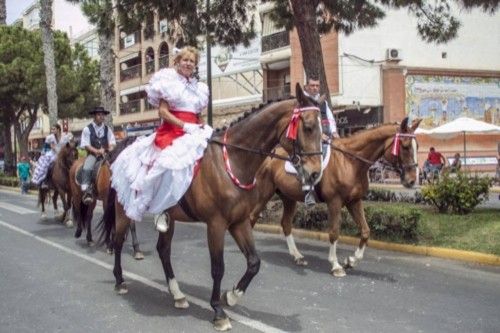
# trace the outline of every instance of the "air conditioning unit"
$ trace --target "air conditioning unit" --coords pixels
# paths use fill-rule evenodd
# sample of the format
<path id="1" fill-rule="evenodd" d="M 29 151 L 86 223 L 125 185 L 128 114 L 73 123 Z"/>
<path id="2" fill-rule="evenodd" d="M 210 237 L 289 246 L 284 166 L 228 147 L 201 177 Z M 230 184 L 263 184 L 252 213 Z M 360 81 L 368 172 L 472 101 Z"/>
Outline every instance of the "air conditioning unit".
<path id="1" fill-rule="evenodd" d="M 388 48 L 386 51 L 386 60 L 391 61 L 398 61 L 402 60 L 402 53 L 400 49 L 392 48 Z"/>

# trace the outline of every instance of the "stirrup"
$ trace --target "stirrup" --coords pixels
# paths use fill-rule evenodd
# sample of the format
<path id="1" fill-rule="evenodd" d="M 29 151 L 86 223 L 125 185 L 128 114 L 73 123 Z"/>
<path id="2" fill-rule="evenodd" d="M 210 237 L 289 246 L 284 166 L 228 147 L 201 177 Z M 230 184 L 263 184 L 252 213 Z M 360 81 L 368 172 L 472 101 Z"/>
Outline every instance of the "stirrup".
<path id="1" fill-rule="evenodd" d="M 154 222 L 156 230 L 163 233 L 167 231 L 169 227 L 170 219 L 170 217 L 168 213 L 166 212 L 164 212 L 154 216 Z"/>
<path id="2" fill-rule="evenodd" d="M 304 199 L 304 204 L 305 202 L 306 207 L 310 207 L 316 204 L 316 202 L 313 191 L 309 191 L 311 192 L 307 192 Z"/>

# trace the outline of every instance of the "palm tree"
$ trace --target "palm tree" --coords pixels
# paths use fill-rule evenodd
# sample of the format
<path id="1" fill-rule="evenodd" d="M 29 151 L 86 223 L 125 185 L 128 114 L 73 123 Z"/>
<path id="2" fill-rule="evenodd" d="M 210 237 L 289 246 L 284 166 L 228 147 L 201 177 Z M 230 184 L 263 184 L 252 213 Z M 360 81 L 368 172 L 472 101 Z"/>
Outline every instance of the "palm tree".
<path id="1" fill-rule="evenodd" d="M 46 76 L 47 97 L 49 118 L 49 123 L 51 127 L 57 122 L 58 114 L 57 106 L 56 73 L 54 57 L 54 44 L 52 28 L 52 21 L 53 17 L 52 8 L 53 0 L 40 0 L 40 23 L 42 42 L 42 47 L 44 55 L 45 72 Z"/>

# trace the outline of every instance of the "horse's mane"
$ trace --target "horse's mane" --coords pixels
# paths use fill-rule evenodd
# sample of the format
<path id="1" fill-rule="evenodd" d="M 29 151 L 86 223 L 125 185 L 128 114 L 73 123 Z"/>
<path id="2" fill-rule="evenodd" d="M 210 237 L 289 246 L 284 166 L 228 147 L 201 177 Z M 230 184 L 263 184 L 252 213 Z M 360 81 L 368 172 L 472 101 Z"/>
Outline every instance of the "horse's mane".
<path id="1" fill-rule="evenodd" d="M 265 109 L 267 107 L 275 103 L 282 102 L 282 101 L 294 99 L 295 97 L 291 96 L 290 98 L 285 99 L 281 99 L 269 101 L 266 103 L 262 103 L 257 107 L 252 107 L 252 109 L 243 113 L 243 115 L 232 121 L 229 125 L 230 126 L 224 126 L 221 128 L 216 128 L 214 131 L 214 135 L 223 133 L 225 131 L 230 127 L 234 126 L 244 121 L 257 114 L 261 111 Z"/>
<path id="2" fill-rule="evenodd" d="M 128 146 L 132 144 L 138 138 L 135 136 L 130 136 L 119 142 L 117 144 L 114 149 L 110 152 L 109 157 L 109 163 L 113 163 L 121 152 Z"/>
<path id="3" fill-rule="evenodd" d="M 399 123 L 389 123 L 385 124 L 382 124 L 376 127 L 371 128 L 362 130 L 357 132 L 351 136 L 347 137 L 341 138 L 334 140 L 336 142 L 341 143 L 347 146 L 356 146 L 360 144 L 364 144 L 371 139 L 382 136 L 385 131 L 390 127 L 399 126 Z"/>

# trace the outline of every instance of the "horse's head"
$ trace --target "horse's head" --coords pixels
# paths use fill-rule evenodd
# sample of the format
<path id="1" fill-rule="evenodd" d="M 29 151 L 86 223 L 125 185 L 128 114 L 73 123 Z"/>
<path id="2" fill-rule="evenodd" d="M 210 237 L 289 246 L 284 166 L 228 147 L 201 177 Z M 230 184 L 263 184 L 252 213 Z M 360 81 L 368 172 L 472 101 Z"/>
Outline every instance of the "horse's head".
<path id="1" fill-rule="evenodd" d="M 297 176 L 303 185 L 314 185 L 320 181 L 322 174 L 321 162 L 322 158 L 322 134 L 319 107 L 319 104 L 325 99 L 322 97 L 319 102 L 305 95 L 299 83 L 296 84 L 296 97 L 297 103 L 293 104 L 293 109 L 287 125 L 282 133 L 285 138 L 281 138 L 281 144 L 288 153 L 292 162 L 297 170 Z"/>
<path id="2" fill-rule="evenodd" d="M 417 151 L 418 147 L 415 134 L 414 133 L 421 121 L 421 119 L 414 120 L 410 127 L 408 123 L 409 119 L 405 118 L 402 122 L 395 136 L 391 141 L 392 145 L 387 149 L 384 156 L 386 160 L 392 162 L 393 166 L 397 168 L 400 172 L 401 183 L 406 187 L 410 188 L 416 183 L 417 177 Z"/>
<path id="3" fill-rule="evenodd" d="M 78 150 L 76 146 L 76 142 L 72 140 L 72 141 L 66 143 L 61 149 L 60 154 L 59 152 L 59 157 L 61 161 L 68 170 L 72 165 L 78 158 Z"/>

